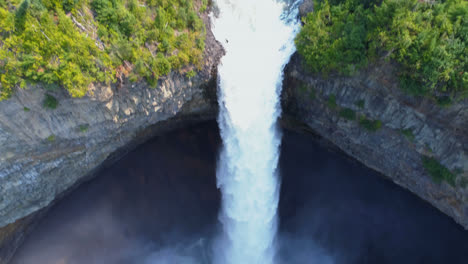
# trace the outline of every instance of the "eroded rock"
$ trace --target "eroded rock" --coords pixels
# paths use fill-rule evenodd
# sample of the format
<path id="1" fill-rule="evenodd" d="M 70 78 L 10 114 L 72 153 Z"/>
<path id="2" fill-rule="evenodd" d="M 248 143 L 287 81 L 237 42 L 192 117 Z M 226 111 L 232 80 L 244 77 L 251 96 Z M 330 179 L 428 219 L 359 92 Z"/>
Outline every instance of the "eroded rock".
<path id="1" fill-rule="evenodd" d="M 141 142 L 151 136 L 155 129 L 159 130 L 171 127 L 175 121 L 179 123 L 193 119 L 213 119 L 217 110 L 216 94 L 216 68 L 224 51 L 211 32 L 207 29 L 206 46 L 203 66 L 196 76 L 189 79 L 184 74 L 175 72 L 160 80 L 158 87 L 150 88 L 145 82 L 133 83 L 126 81 L 122 86 L 94 84 L 84 98 L 71 98 L 62 90 L 47 92 L 39 86 L 16 90 L 11 99 L 0 102 L 0 263 L 6 263 L 20 243 L 27 227 L 24 223 L 29 216 L 50 205 L 67 191 L 83 181 L 106 161 L 112 159 L 116 152 Z M 53 95 L 59 103 L 56 109 L 47 109 L 43 107 L 43 100 L 46 93 Z M 203 17 L 208 29 L 210 28 L 208 16 Z"/>
<path id="2" fill-rule="evenodd" d="M 396 183 L 411 191 L 430 203 L 468 229 L 468 147 L 468 100 L 455 103 L 449 107 L 443 109 L 430 99 L 408 96 L 399 89 L 394 68 L 390 63 L 382 62 L 371 66 L 352 77 L 331 76 L 327 79 L 305 72 L 300 58 L 296 53 L 286 68 L 282 100 L 284 114 L 305 124 L 316 133 L 330 141 L 351 156 L 388 177 Z M 437 183 L 430 177 L 422 162 L 423 155 L 433 157 L 455 174 L 456 178 L 454 186 L 445 181 Z M 371 120 L 379 120 L 383 126 L 375 132 L 366 130 L 357 119 L 363 116 Z M 342 110 L 355 113 L 356 118 L 346 118 Z M 335 98 L 336 104 L 329 103 L 331 96 Z"/>

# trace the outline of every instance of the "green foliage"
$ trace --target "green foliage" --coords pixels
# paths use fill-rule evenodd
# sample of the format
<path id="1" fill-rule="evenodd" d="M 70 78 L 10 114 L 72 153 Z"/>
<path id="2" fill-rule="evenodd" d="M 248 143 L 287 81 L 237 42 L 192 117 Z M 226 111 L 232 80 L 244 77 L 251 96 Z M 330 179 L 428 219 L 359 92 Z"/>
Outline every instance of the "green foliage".
<path id="1" fill-rule="evenodd" d="M 334 94 L 330 94 L 328 98 L 327 104 L 331 109 L 335 109 L 337 106 L 336 99 L 336 95 Z"/>
<path id="2" fill-rule="evenodd" d="M 335 5 L 349 3 L 353 5 L 354 6 L 358 4 L 361 4 L 366 8 L 372 7 L 374 5 L 380 5 L 382 1 L 383 0 L 354 0 L 350 1 L 344 0 L 329 0 L 329 2 L 331 5 Z"/>
<path id="3" fill-rule="evenodd" d="M 204 12 L 207 8 L 209 3 L 209 0 L 202 0 L 202 5 L 200 9 L 200 12 Z"/>
<path id="4" fill-rule="evenodd" d="M 299 88 L 298 88 L 301 93 L 304 94 L 308 91 L 308 88 L 306 84 L 305 83 L 301 83 L 299 86 Z"/>
<path id="5" fill-rule="evenodd" d="M 316 92 L 314 88 L 310 88 L 309 91 L 309 99 L 314 100 L 316 97 Z"/>
<path id="6" fill-rule="evenodd" d="M 80 132 L 85 133 L 87 132 L 89 128 L 89 124 L 83 124 L 79 126 L 79 128 Z"/>
<path id="7" fill-rule="evenodd" d="M 15 27 L 17 31 L 17 32 L 21 32 L 25 30 L 26 17 L 28 10 L 28 9 L 30 5 L 30 1 L 28 0 L 24 0 L 19 6 L 14 15 L 15 17 Z"/>
<path id="8" fill-rule="evenodd" d="M 431 153 L 433 152 L 433 151 L 429 144 L 427 142 L 425 145 L 426 150 Z"/>
<path id="9" fill-rule="evenodd" d="M 327 0 L 315 5 L 318 7 L 304 19 L 305 24 L 295 41 L 299 53 L 304 57 L 308 69 L 313 72 L 320 72 L 327 74 L 333 71 L 338 71 L 344 74 L 351 74 L 367 63 L 366 50 L 366 31 L 367 33 L 366 20 L 367 12 L 361 5 L 352 10 L 348 6 L 343 4 L 337 5 L 330 5 Z"/>
<path id="10" fill-rule="evenodd" d="M 191 70 L 186 73 L 186 77 L 190 79 L 196 76 L 196 72 L 193 70 Z"/>
<path id="11" fill-rule="evenodd" d="M 454 174 L 458 175 L 463 173 L 464 172 L 462 168 L 460 167 L 458 167 L 454 169 L 453 172 Z"/>
<path id="12" fill-rule="evenodd" d="M 45 139 L 47 140 L 47 141 L 52 143 L 53 142 L 55 141 L 56 137 L 53 133 L 52 135 L 51 135 Z"/>
<path id="13" fill-rule="evenodd" d="M 27 107 L 25 107 L 23 108 L 24 112 L 28 112 L 31 110 Z"/>
<path id="14" fill-rule="evenodd" d="M 459 182 L 460 184 L 460 188 L 461 186 L 464 190 L 468 185 L 468 179 L 466 178 L 461 178 L 460 182 Z"/>
<path id="15" fill-rule="evenodd" d="M 52 109 L 56 109 L 58 105 L 58 102 L 56 98 L 51 95 L 47 94 L 46 94 L 44 99 L 43 101 L 43 105 L 45 108 Z"/>
<path id="16" fill-rule="evenodd" d="M 66 12 L 71 12 L 76 6 L 79 2 L 79 0 L 63 0 L 62 3 L 63 10 Z"/>
<path id="17" fill-rule="evenodd" d="M 299 92 L 304 96 L 308 96 L 310 100 L 314 100 L 316 97 L 316 92 L 314 87 L 309 86 L 305 83 L 300 83 L 298 87 Z"/>
<path id="18" fill-rule="evenodd" d="M 356 103 L 355 101 L 355 105 L 361 109 L 363 109 L 365 106 L 365 102 L 362 98 L 360 101 L 359 99 Z"/>
<path id="19" fill-rule="evenodd" d="M 442 183 L 440 182 L 445 181 L 448 183 L 452 186 L 455 186 L 456 175 L 455 175 L 449 170 L 434 158 L 432 157 L 423 156 L 422 158 L 423 166 L 429 174 L 433 180 L 433 181 L 437 183 Z"/>
<path id="20" fill-rule="evenodd" d="M 408 129 L 410 128 L 406 129 L 402 129 L 401 132 L 409 141 L 414 142 L 415 138 L 415 137 L 413 133 L 412 129 Z"/>
<path id="21" fill-rule="evenodd" d="M 450 97 L 446 96 L 441 96 L 443 97 L 438 97 L 437 100 L 437 104 L 442 107 L 447 107 L 451 105 L 452 103 L 452 99 Z"/>
<path id="22" fill-rule="evenodd" d="M 400 64 L 399 71 L 400 85 L 408 94 L 438 97 L 458 97 L 462 98 L 468 96 L 468 2 L 463 0 L 430 1 L 404 0 L 360 1 L 354 0 L 326 0 L 315 4 L 315 10 L 304 19 L 305 24 L 295 41 L 299 52 L 305 60 L 307 68 L 313 72 L 327 74 L 334 71 L 344 74 L 352 74 L 372 61 L 384 56 L 392 59 Z"/>
<path id="23" fill-rule="evenodd" d="M 342 117 L 348 120 L 352 120 L 351 121 L 356 119 L 356 115 L 355 111 L 349 108 L 342 108 L 339 113 L 340 117 Z"/>
<path id="24" fill-rule="evenodd" d="M 361 116 L 359 120 L 359 123 L 362 127 L 371 132 L 375 132 L 381 128 L 382 124 L 380 120 L 374 120 L 368 119 L 364 116 Z"/>
<path id="25" fill-rule="evenodd" d="M 71 0 L 14 0 L 5 2 L 1 0 L 0 8 L 0 100 L 9 98 L 15 86 L 24 87 L 26 83 L 42 83 L 46 86 L 62 86 L 74 97 L 81 97 L 86 94 L 91 83 L 96 82 L 115 82 L 118 76 L 126 76 L 135 81 L 143 78 L 155 85 L 160 76 L 166 75 L 173 70 L 180 70 L 184 67 L 201 67 L 203 53 L 205 46 L 205 27 L 193 2 L 198 0 Z"/>

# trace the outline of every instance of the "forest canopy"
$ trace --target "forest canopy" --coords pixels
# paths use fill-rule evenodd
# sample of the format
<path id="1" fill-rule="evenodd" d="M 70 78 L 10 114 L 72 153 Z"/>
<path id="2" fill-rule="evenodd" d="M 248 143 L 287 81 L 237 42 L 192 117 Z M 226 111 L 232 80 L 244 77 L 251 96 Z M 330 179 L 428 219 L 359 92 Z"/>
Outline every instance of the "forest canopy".
<path id="1" fill-rule="evenodd" d="M 207 0 L 196 1 L 192 0 L 0 0 L 0 100 L 10 97 L 15 86 L 25 87 L 27 83 L 43 83 L 48 88 L 64 87 L 72 97 L 81 97 L 87 93 L 89 85 L 94 82 L 115 82 L 118 77 L 124 75 L 134 82 L 143 78 L 154 87 L 160 76 L 166 75 L 173 70 L 177 70 L 189 65 L 200 67 L 205 43 L 205 26 L 199 15 L 206 9 Z"/>
<path id="2" fill-rule="evenodd" d="M 324 0 L 315 2 L 314 12 L 310 13 L 303 19 L 304 25 L 296 39 L 296 44 L 299 53 L 304 59 L 307 69 L 312 72 L 327 75 L 334 72 L 350 76 L 377 59 L 388 58 L 398 63 L 398 73 L 402 89 L 411 94 L 437 97 L 468 98 L 468 2 L 463 0 L 429 1 L 407 0 Z"/>

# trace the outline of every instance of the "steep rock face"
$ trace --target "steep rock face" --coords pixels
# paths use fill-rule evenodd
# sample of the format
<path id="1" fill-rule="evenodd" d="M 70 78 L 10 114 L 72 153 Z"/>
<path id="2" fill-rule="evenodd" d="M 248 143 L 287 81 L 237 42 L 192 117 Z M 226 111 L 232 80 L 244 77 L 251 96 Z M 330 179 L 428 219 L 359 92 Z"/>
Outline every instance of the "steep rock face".
<path id="1" fill-rule="evenodd" d="M 429 99 L 415 98 L 404 94 L 398 87 L 398 82 L 393 71 L 394 67 L 388 63 L 381 63 L 353 77 L 331 76 L 325 79 L 305 72 L 300 58 L 296 53 L 286 68 L 282 100 L 284 115 L 306 125 L 309 129 L 330 141 L 346 153 L 385 175 L 395 182 L 416 194 L 450 216 L 468 230 L 468 191 L 467 187 L 468 171 L 468 100 L 456 103 L 446 108 L 442 108 Z M 453 186 L 444 181 L 437 183 L 429 175 L 422 162 L 423 155 L 434 158 L 457 175 Z M 381 120 L 381 128 L 373 132 L 360 125 L 359 120 L 360 116 L 366 116 L 368 120 Z M 356 117 L 353 121 L 353 112 Z"/>
<path id="2" fill-rule="evenodd" d="M 216 68 L 224 51 L 211 32 L 207 30 L 205 57 L 204 65 L 197 75 L 190 79 L 179 73 L 173 73 L 161 80 L 156 88 L 150 88 L 144 83 L 133 83 L 127 82 L 119 86 L 95 85 L 84 98 L 71 98 L 63 91 L 47 92 L 59 100 L 57 109 L 47 109 L 42 106 L 46 91 L 39 87 L 17 90 L 11 99 L 0 102 L 0 263 L 6 263 L 22 235 L 17 235 L 28 226 L 30 215 L 47 206 L 63 193 L 80 182 L 98 168 L 118 150 L 141 141 L 153 133 L 152 130 L 163 129 L 183 120 L 213 118 L 216 111 Z M 209 30 L 209 19 L 205 15 L 204 20 Z"/>

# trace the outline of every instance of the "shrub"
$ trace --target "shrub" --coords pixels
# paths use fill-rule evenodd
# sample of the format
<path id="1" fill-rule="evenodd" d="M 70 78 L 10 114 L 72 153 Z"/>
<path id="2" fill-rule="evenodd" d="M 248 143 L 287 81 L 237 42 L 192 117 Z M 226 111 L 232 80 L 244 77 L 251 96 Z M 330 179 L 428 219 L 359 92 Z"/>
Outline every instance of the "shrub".
<path id="1" fill-rule="evenodd" d="M 356 100 L 355 105 L 361 109 L 363 109 L 365 105 L 365 101 L 362 99 L 361 99 L 357 101 Z"/>
<path id="2" fill-rule="evenodd" d="M 401 132 L 409 141 L 414 142 L 415 138 L 415 137 L 413 133 L 412 129 L 402 129 Z"/>
<path id="3" fill-rule="evenodd" d="M 455 186 L 456 175 L 455 175 L 449 170 L 434 158 L 432 157 L 423 156 L 422 158 L 423 166 L 429 174 L 433 180 L 433 181 L 437 183 L 442 183 L 440 182 L 445 181 L 448 183 L 452 186 Z"/>
<path id="4" fill-rule="evenodd" d="M 300 83 L 298 87 L 298 89 L 302 96 L 303 95 L 308 95 L 310 100 L 314 100 L 316 97 L 316 92 L 314 88 L 309 86 L 305 83 Z"/>
<path id="5" fill-rule="evenodd" d="M 84 133 L 88 131 L 89 127 L 89 125 L 87 124 L 83 124 L 79 126 L 79 128 L 80 132 Z"/>
<path id="6" fill-rule="evenodd" d="M 299 53 L 305 60 L 307 68 L 313 72 L 321 72 L 325 74 L 335 71 L 348 75 L 353 73 L 367 63 L 366 52 L 366 17 L 368 12 L 361 6 L 351 10 L 346 6 L 341 4 L 337 5 L 330 5 L 327 0 L 319 3 L 312 13 L 309 14 L 304 20 L 305 24 L 297 37 L 295 42 Z"/>
<path id="7" fill-rule="evenodd" d="M 390 58 L 399 63 L 398 72 L 401 88 L 409 94 L 433 97 L 468 97 L 468 0 L 434 1 L 406 0 L 359 1 L 353 0 L 323 0 L 316 4 L 313 12 L 303 19 L 304 25 L 295 41 L 299 53 L 304 59 L 306 67 L 309 71 L 326 75 L 333 72 L 349 75 L 366 66 L 371 61 L 375 61 L 383 57 Z"/>
<path id="8" fill-rule="evenodd" d="M 193 0 L 91 0 L 87 1 L 77 0 L 55 0 L 51 1 L 29 0 L 14 0 L 0 5 L 0 100 L 8 99 L 16 86 L 24 87 L 25 83 L 41 83 L 45 87 L 57 86 L 65 88 L 72 97 L 82 97 L 87 93 L 89 85 L 94 82 L 115 82 L 117 73 L 121 73 L 133 80 L 144 79 L 155 86 L 159 77 L 187 66 L 201 67 L 205 41 L 206 31 L 197 6 Z M 90 25 L 97 27 L 97 35 L 90 33 Z M 76 26 L 76 21 L 85 27 Z"/>
<path id="9" fill-rule="evenodd" d="M 372 120 L 365 118 L 367 117 L 362 116 L 359 121 L 359 123 L 362 127 L 371 132 L 374 132 L 380 129 L 382 125 L 381 121 L 379 120 Z"/>
<path id="10" fill-rule="evenodd" d="M 63 0 L 63 4 L 62 4 L 64 11 L 69 12 L 73 10 L 77 4 L 78 4 L 79 0 Z"/>
<path id="11" fill-rule="evenodd" d="M 58 102 L 56 98 L 51 95 L 47 94 L 46 94 L 43 102 L 43 106 L 46 108 L 51 109 L 56 109 L 58 105 Z"/>
<path id="12" fill-rule="evenodd" d="M 461 186 L 464 190 L 468 185 L 468 179 L 466 178 L 462 178 L 460 181 L 460 188 Z"/>
<path id="13" fill-rule="evenodd" d="M 316 93 L 315 89 L 311 88 L 310 90 L 309 88 L 309 99 L 313 100 L 316 99 Z"/>
<path id="14" fill-rule="evenodd" d="M 452 103 L 452 102 L 451 98 L 447 96 L 442 96 L 444 97 L 437 97 L 437 104 L 442 107 L 447 107 L 451 105 Z"/>
<path id="15" fill-rule="evenodd" d="M 190 79 L 196 76 L 196 72 L 193 70 L 191 70 L 186 73 L 186 77 Z"/>
<path id="16" fill-rule="evenodd" d="M 303 94 L 305 94 L 308 90 L 308 88 L 306 84 L 305 83 L 301 83 L 299 86 L 299 89 L 298 90 Z"/>
<path id="17" fill-rule="evenodd" d="M 336 99 L 336 95 L 334 94 L 330 94 L 328 98 L 327 104 L 331 109 L 335 109 L 337 106 Z"/>
<path id="18" fill-rule="evenodd" d="M 344 108 L 340 110 L 339 115 L 344 118 L 348 120 L 355 120 L 356 116 L 356 115 L 355 111 L 349 108 Z"/>
<path id="19" fill-rule="evenodd" d="M 427 151 L 431 153 L 433 152 L 433 151 L 429 144 L 427 143 L 425 143 L 426 152 Z"/>
<path id="20" fill-rule="evenodd" d="M 56 138 L 57 137 L 53 134 L 51 135 L 45 139 L 49 142 L 54 142 Z"/>

